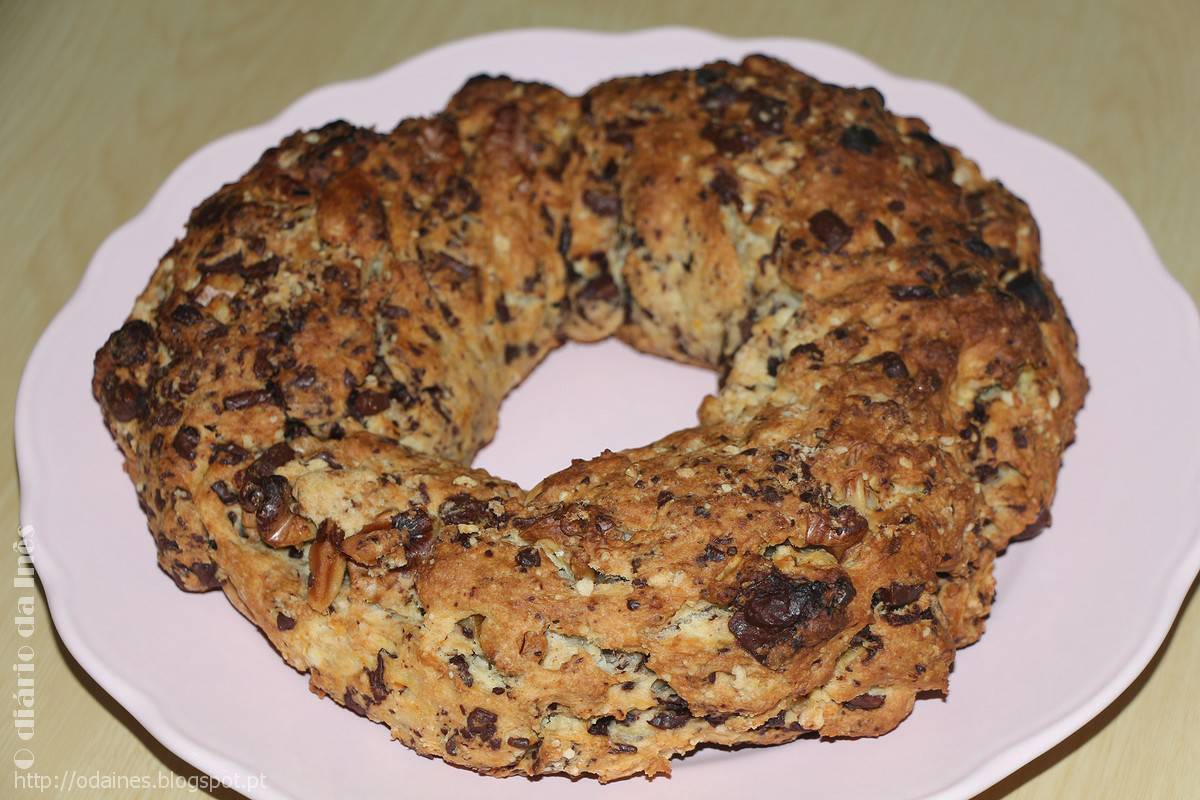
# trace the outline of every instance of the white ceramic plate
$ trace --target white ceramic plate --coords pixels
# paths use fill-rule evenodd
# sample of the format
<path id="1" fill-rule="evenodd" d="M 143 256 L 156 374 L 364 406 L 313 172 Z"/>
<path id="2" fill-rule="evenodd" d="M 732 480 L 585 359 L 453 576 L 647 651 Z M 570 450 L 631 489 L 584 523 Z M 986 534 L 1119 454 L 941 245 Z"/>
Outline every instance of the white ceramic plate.
<path id="1" fill-rule="evenodd" d="M 1134 214 L 1112 188 L 1080 161 L 1048 143 L 999 123 L 948 88 L 895 77 L 860 57 L 824 44 L 790 39 L 731 40 L 692 30 L 664 29 L 621 35 L 545 30 L 492 34 L 437 48 L 374 77 L 314 91 L 262 126 L 223 138 L 193 155 L 170 176 L 143 212 L 103 242 L 75 295 L 46 331 L 26 367 L 16 408 L 23 523 L 33 526 L 34 557 L 60 636 L 84 668 L 168 748 L 216 778 L 264 774 L 267 785 L 249 793 L 261 798 L 428 796 L 551 797 L 730 797 L 756 790 L 851 798 L 963 797 L 983 789 L 1063 739 L 1112 701 L 1141 671 L 1162 641 L 1200 564 L 1200 434 L 1193 405 L 1200 390 L 1200 328 L 1192 302 L 1165 271 Z M 1072 315 L 1093 387 L 1062 475 L 1052 529 L 1034 543 L 1015 546 L 999 563 L 999 598 L 981 645 L 960 652 L 947 702 L 924 701 L 898 730 L 878 740 L 820 742 L 726 752 L 707 750 L 678 763 L 670 780 L 631 780 L 606 789 L 591 781 L 488 779 L 417 756 L 389 739 L 387 731 L 316 697 L 220 595 L 181 594 L 156 567 L 151 539 L 89 390 L 93 352 L 120 323 L 192 207 L 288 133 L 338 117 L 387 129 L 402 117 L 435 111 L 467 77 L 483 71 L 549 81 L 573 93 L 608 77 L 741 57 L 755 51 L 777 55 L 827 81 L 880 87 L 893 110 L 925 117 L 938 137 L 960 146 L 1030 203 L 1043 231 L 1046 268 Z M 559 350 L 506 403 L 498 437 L 477 463 L 527 486 L 576 457 L 643 443 L 691 422 L 701 396 L 715 387 L 712 376 L 608 344 Z M 635 406 L 610 401 L 613 380 L 654 392 L 655 401 Z"/>

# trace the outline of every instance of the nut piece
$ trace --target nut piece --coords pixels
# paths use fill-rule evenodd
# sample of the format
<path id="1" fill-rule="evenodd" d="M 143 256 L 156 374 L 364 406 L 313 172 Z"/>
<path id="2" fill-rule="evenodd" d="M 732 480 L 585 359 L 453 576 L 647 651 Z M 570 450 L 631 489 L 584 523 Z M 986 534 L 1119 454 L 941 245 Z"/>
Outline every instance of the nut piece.
<path id="1" fill-rule="evenodd" d="M 401 532 L 395 528 L 391 519 L 370 523 L 354 535 L 345 538 L 341 545 L 341 551 L 350 559 L 363 566 L 370 567 L 381 566 L 391 570 L 407 565 Z"/>
<path id="2" fill-rule="evenodd" d="M 314 539 L 317 535 L 316 526 L 310 521 L 294 513 L 285 512 L 278 521 L 274 530 L 265 530 L 260 527 L 260 535 L 263 543 L 274 548 L 297 546 Z"/>
<path id="3" fill-rule="evenodd" d="M 328 609 L 340 590 L 346 570 L 346 561 L 339 548 L 344 537 L 343 532 L 333 523 L 327 520 L 322 522 L 316 538 L 309 551 L 309 572 L 307 601 L 310 607 L 319 612 L 323 612 Z"/>

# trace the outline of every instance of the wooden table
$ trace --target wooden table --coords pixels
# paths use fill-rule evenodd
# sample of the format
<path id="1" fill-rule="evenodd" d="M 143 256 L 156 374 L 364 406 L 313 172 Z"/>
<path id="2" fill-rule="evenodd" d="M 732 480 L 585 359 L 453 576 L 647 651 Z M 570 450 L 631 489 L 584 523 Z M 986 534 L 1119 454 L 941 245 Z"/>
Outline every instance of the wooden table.
<path id="1" fill-rule="evenodd" d="M 0 413 L 11 419 L 17 379 L 37 336 L 76 285 L 92 252 L 109 232 L 136 213 L 179 161 L 215 137 L 268 119 L 301 94 L 322 84 L 371 74 L 438 43 L 485 31 L 534 25 L 621 29 L 683 23 L 740 36 L 786 35 L 827 40 L 861 53 L 894 73 L 950 84 L 1002 119 L 1061 145 L 1097 168 L 1133 205 L 1167 265 L 1195 297 L 1200 296 L 1200 191 L 1200 47 L 1200 2 L 880 3 L 653 2 L 610 2 L 379 3 L 0 3 L 0 284 L 3 294 Z M 1200 603 L 1190 602 L 1156 661 L 1117 702 L 1077 734 L 983 795 L 986 799 L 1200 797 Z M 199 774 L 156 742 L 80 669 L 55 638 L 41 597 L 32 645 L 37 650 L 37 769 L 46 773 L 74 767 L 80 774 Z M 0 464 L 0 495 L 6 530 L 16 531 L 18 490 L 12 458 Z M 19 644 L 13 624 L 0 625 L 4 662 L 13 661 Z M 106 793 L 106 797 L 185 796 L 188 790 L 155 790 Z M 4 760 L 17 748 L 10 724 L 3 724 Z M 12 609 L 16 595 L 4 578 L 5 609 Z M 11 453 L 11 430 L 4 426 L 0 447 Z"/>

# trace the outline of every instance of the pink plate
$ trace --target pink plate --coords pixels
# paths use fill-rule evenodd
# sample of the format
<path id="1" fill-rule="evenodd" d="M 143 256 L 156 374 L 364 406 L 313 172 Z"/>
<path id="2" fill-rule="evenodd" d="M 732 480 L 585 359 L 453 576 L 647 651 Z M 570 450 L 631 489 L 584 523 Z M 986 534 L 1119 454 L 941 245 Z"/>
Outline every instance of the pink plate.
<path id="1" fill-rule="evenodd" d="M 789 39 L 733 40 L 682 28 L 627 34 L 532 30 L 488 35 L 439 47 L 368 79 L 318 89 L 259 127 L 222 138 L 190 157 L 171 175 L 140 214 L 111 235 L 97 251 L 76 293 L 45 332 L 26 367 L 18 396 L 16 428 L 24 523 L 31 526 L 34 557 L 59 634 L 81 665 L 167 747 L 215 778 L 264 774 L 265 786 L 249 793 L 262 798 L 474 796 L 507 797 L 737 797 L 748 791 L 854 798 L 963 797 L 983 789 L 1077 730 L 1129 685 L 1159 647 L 1200 564 L 1200 434 L 1194 410 L 1200 391 L 1200 327 L 1194 305 L 1164 269 L 1143 229 L 1123 199 L 1088 166 L 1046 142 L 997 122 L 968 100 L 943 86 L 895 77 L 858 56 L 822 43 Z M 92 353 L 121 322 L 191 208 L 289 132 L 339 118 L 387 129 L 402 117 L 433 112 L 469 77 L 482 71 L 548 81 L 574 93 L 614 75 L 659 71 L 757 52 L 774 54 L 829 82 L 878 86 L 893 110 L 926 118 L 939 138 L 958 145 L 1030 203 L 1042 229 L 1047 270 L 1071 312 L 1093 388 L 1062 475 L 1053 529 L 1033 543 L 1015 546 L 998 564 L 1000 594 L 982 644 L 960 652 L 947 702 L 924 701 L 898 730 L 878 740 L 799 742 L 781 747 L 702 752 L 676 763 L 673 778 L 602 786 L 592 781 L 489 779 L 418 756 L 389 739 L 388 732 L 318 698 L 222 597 L 181 594 L 157 568 L 144 520 L 90 393 Z M 506 403 L 499 435 L 476 463 L 527 486 L 578 456 L 639 444 L 694 422 L 697 402 L 716 385 L 710 374 L 641 355 L 613 342 L 558 350 Z"/>

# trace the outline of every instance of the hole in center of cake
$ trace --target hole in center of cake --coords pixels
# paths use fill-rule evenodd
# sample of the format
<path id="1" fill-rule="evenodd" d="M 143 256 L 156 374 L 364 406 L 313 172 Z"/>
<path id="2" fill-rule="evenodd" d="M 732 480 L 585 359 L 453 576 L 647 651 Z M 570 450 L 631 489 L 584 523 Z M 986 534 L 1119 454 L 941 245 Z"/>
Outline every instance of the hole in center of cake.
<path id="1" fill-rule="evenodd" d="M 619 450 L 649 444 L 674 431 L 697 425 L 697 410 L 704 397 L 717 391 L 717 373 L 638 352 L 620 341 L 609 339 L 592 345 L 569 342 L 551 353 L 503 402 L 496 436 L 477 456 L 472 464 L 529 489 L 547 476 L 569 466 L 572 458 L 592 458 L 606 449 Z"/>

